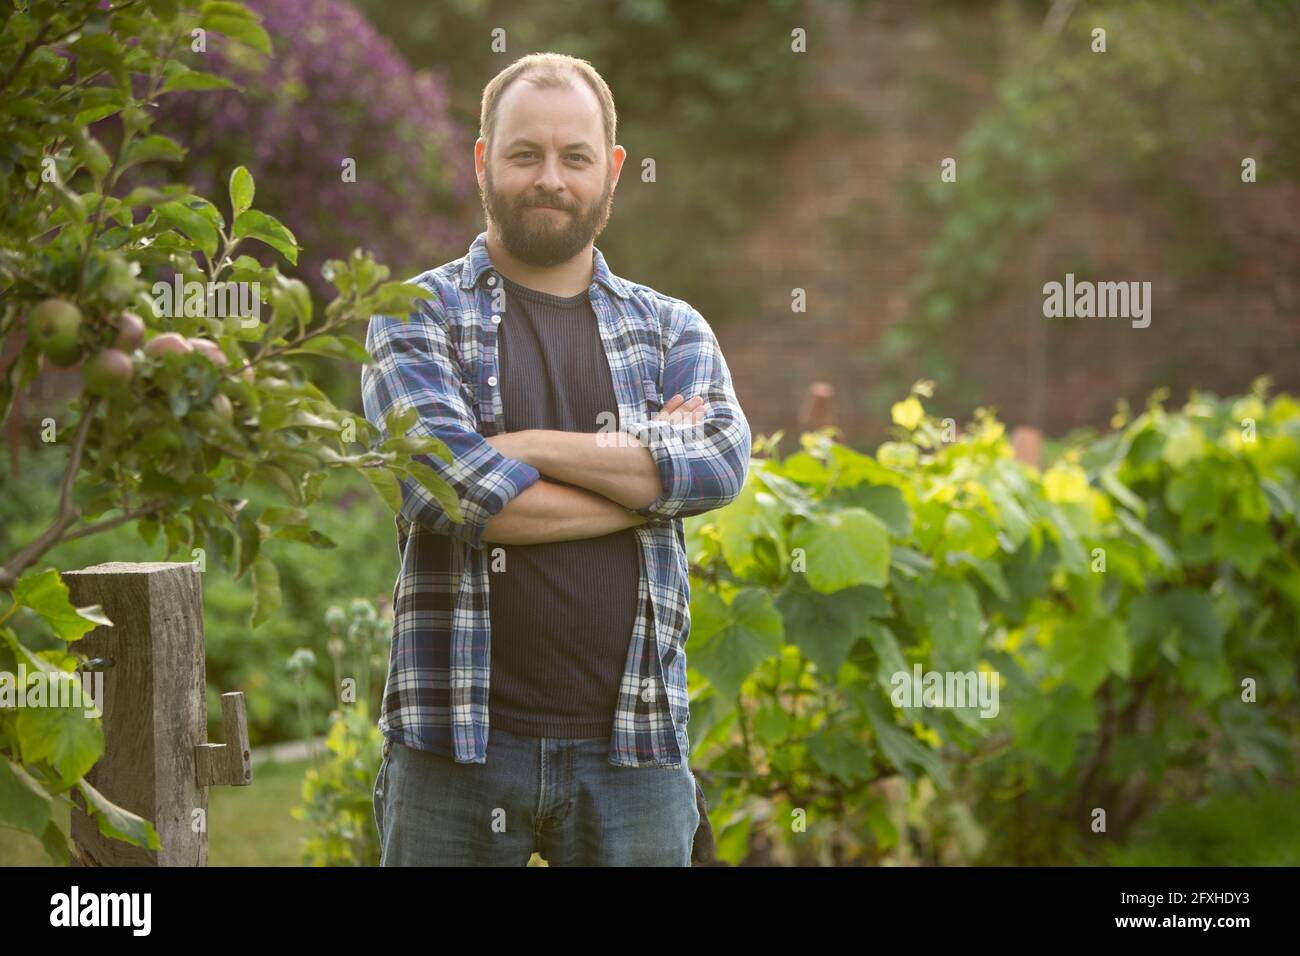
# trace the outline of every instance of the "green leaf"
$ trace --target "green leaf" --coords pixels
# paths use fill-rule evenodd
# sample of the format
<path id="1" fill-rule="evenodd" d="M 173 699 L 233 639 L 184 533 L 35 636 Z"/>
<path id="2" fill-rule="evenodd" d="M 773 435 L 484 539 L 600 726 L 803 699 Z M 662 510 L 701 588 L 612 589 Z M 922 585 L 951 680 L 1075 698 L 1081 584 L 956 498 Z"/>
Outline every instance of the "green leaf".
<path id="1" fill-rule="evenodd" d="M 42 845 L 46 852 L 47 856 L 55 866 L 67 866 L 71 857 L 68 846 L 67 838 L 52 819 L 47 825 L 41 836 Z"/>
<path id="2" fill-rule="evenodd" d="M 103 753 L 104 737 L 100 719 L 86 716 L 83 709 L 78 707 L 28 707 L 18 709 L 15 727 L 24 762 L 33 764 L 46 759 L 56 768 L 64 784 L 70 785 L 84 775 L 96 762 Z"/>
<path id="3" fill-rule="evenodd" d="M 411 458 L 400 471 L 415 480 L 434 497 L 452 522 L 458 524 L 463 521 L 459 501 L 454 489 L 431 466 Z"/>
<path id="4" fill-rule="evenodd" d="M 780 652 L 783 640 L 782 617 L 773 605 L 770 593 L 756 588 L 745 588 L 738 592 L 729 605 L 716 593 L 700 589 L 692 594 L 691 613 L 693 625 L 698 617 L 702 630 L 697 632 L 692 626 L 689 663 L 702 674 L 723 698 L 731 701 L 758 664 Z"/>
<path id="5" fill-rule="evenodd" d="M 884 524 L 872 514 L 861 508 L 847 508 L 802 524 L 793 534 L 791 545 L 805 551 L 807 580 L 814 590 L 828 593 L 859 584 L 883 587 L 887 584 L 890 561 L 889 534 Z"/>
<path id="6" fill-rule="evenodd" d="M 307 525 L 310 519 L 308 512 L 302 508 L 291 508 L 280 506 L 269 506 L 259 516 L 259 521 L 268 526 L 297 525 Z"/>
<path id="7" fill-rule="evenodd" d="M 419 412 L 413 405 L 402 404 L 388 412 L 385 416 L 385 427 L 391 437 L 403 437 L 419 419 Z"/>
<path id="8" fill-rule="evenodd" d="M 1136 518 L 1125 510 L 1118 510 L 1116 514 L 1121 524 L 1155 554 L 1165 569 L 1170 570 L 1178 569 L 1180 562 L 1179 557 L 1169 544 L 1161 537 L 1149 529 Z"/>
<path id="9" fill-rule="evenodd" d="M 295 525 L 290 525 L 276 530 L 270 537 L 276 540 L 289 540 L 308 544 L 316 549 L 332 549 L 337 548 L 337 542 L 317 530 Z"/>
<path id="10" fill-rule="evenodd" d="M 1201 591 L 1181 589 L 1157 595 L 1145 594 L 1137 596 L 1131 603 L 1129 613 L 1130 634 L 1135 644 L 1157 644 L 1171 634 L 1175 636 L 1180 654 L 1207 659 L 1218 659 L 1223 653 L 1225 631 L 1209 595 Z"/>
<path id="11" fill-rule="evenodd" d="M 1220 497 L 1218 484 L 1205 468 L 1190 468 L 1174 476 L 1165 489 L 1165 502 L 1174 513 L 1180 515 L 1180 529 L 1185 535 L 1212 522 L 1218 514 Z"/>
<path id="12" fill-rule="evenodd" d="M 209 258 L 215 256 L 219 239 L 217 231 L 205 215 L 181 202 L 173 201 L 157 206 L 155 212 L 159 218 L 196 243 Z"/>
<path id="13" fill-rule="evenodd" d="M 85 126 L 121 111 L 126 106 L 126 100 L 122 91 L 113 87 L 89 87 L 81 91 L 79 102 L 80 108 L 74 119 L 75 126 Z"/>
<path id="14" fill-rule="evenodd" d="M 208 2 L 203 5 L 199 26 L 204 29 L 221 34 L 241 42 L 264 54 L 270 55 L 272 50 L 270 37 L 260 23 L 249 10 L 238 3 L 228 2 Z"/>
<path id="15" fill-rule="evenodd" d="M 255 193 L 255 186 L 253 178 L 247 168 L 241 165 L 237 167 L 232 171 L 229 183 L 229 192 L 232 208 L 232 214 L 236 219 L 243 213 L 251 208 Z"/>
<path id="16" fill-rule="evenodd" d="M 1030 534 L 1032 526 L 1032 521 L 1015 495 L 1004 483 L 1003 478 L 995 478 L 988 481 L 985 486 L 994 505 L 1004 529 L 1013 546 L 1019 547 Z"/>
<path id="17" fill-rule="evenodd" d="M 1262 564 L 1278 550 L 1276 542 L 1263 526 L 1233 517 L 1219 522 L 1214 529 L 1213 542 L 1215 556 L 1233 564 L 1249 579 L 1255 578 Z"/>
<path id="18" fill-rule="evenodd" d="M 863 482 L 868 482 L 875 485 L 903 485 L 906 480 L 900 474 L 881 464 L 871 457 L 839 444 L 835 444 L 830 447 L 830 458 L 833 467 L 837 467 L 836 482 L 842 486 L 850 486 Z"/>
<path id="19" fill-rule="evenodd" d="M 867 714 L 881 752 L 892 766 L 899 770 L 908 781 L 916 780 L 915 769 L 919 769 L 935 783 L 938 788 L 946 790 L 951 788 L 951 781 L 936 751 L 896 724 L 894 717 L 895 709 L 873 694 L 865 698 Z"/>
<path id="20" fill-rule="evenodd" d="M 299 506 L 303 504 L 301 486 L 300 482 L 295 480 L 286 470 L 274 464 L 263 462 L 258 465 L 256 469 L 257 474 L 266 478 L 271 484 L 282 492 L 292 505 Z"/>
<path id="21" fill-rule="evenodd" d="M 314 354 L 364 364 L 373 363 L 373 358 L 361 343 L 351 337 L 319 336 L 307 340 L 299 347 L 289 351 L 285 354 Z"/>
<path id="22" fill-rule="evenodd" d="M 1129 677 L 1131 653 L 1123 622 L 1115 618 L 1102 619 L 1084 619 L 1067 621 L 1054 629 L 1048 651 L 1048 659 L 1062 670 L 1064 678 L 1090 696 L 1111 672 L 1123 677 Z"/>
<path id="23" fill-rule="evenodd" d="M 78 158 L 90 172 L 98 190 L 111 165 L 111 159 L 106 151 L 96 138 L 92 136 L 83 128 L 79 128 L 72 138 L 75 145 L 75 152 Z"/>
<path id="24" fill-rule="evenodd" d="M 761 708 L 754 716 L 752 727 L 756 739 L 766 746 L 773 746 L 779 744 L 789 736 L 793 723 L 789 714 L 777 704 L 770 704 Z"/>
<path id="25" fill-rule="evenodd" d="M 239 544 L 239 558 L 235 578 L 240 579 L 257 558 L 259 554 L 262 537 L 262 532 L 256 521 L 246 514 L 241 512 L 238 517 L 236 527 Z"/>
<path id="26" fill-rule="evenodd" d="M 104 615 L 100 605 L 92 605 L 81 608 L 74 607 L 69 600 L 69 590 L 56 569 L 51 568 L 40 571 L 29 571 L 15 583 L 14 598 L 17 603 L 30 608 L 43 618 L 61 639 L 67 641 L 76 641 L 97 626 L 112 626 L 112 622 Z"/>
<path id="27" fill-rule="evenodd" d="M 859 585 L 826 595 L 799 588 L 791 588 L 781 595 L 777 603 L 783 617 L 785 641 L 794 645 L 813 662 L 821 673 L 832 679 L 842 665 L 854 643 L 861 637 L 871 617 L 890 617 L 893 611 L 880 589 Z"/>
<path id="28" fill-rule="evenodd" d="M 415 310 L 413 304 L 417 300 L 436 299 L 437 295 L 417 283 L 389 282 L 381 284 L 374 294 L 378 300 L 372 309 L 374 313 L 386 315 L 408 315 Z"/>
<path id="29" fill-rule="evenodd" d="M 253 564 L 254 602 L 250 623 L 253 628 L 258 627 L 277 613 L 281 605 L 281 593 L 278 569 L 270 557 L 264 554 L 260 554 Z"/>
<path id="30" fill-rule="evenodd" d="M 880 518 L 894 537 L 900 539 L 907 539 L 912 534 L 912 513 L 905 501 L 901 490 L 894 486 L 861 484 L 851 488 L 845 489 L 837 493 L 837 497 L 842 496 L 847 505 L 863 508 Z"/>
<path id="31" fill-rule="evenodd" d="M 711 514 L 709 519 L 716 529 L 723 557 L 734 576 L 744 577 L 757 567 L 755 552 L 755 539 L 767 538 L 778 544 L 783 536 L 774 523 L 775 517 L 773 513 L 779 506 L 775 497 L 762 491 L 758 483 L 747 481 L 738 496 L 725 507 Z"/>
<path id="32" fill-rule="evenodd" d="M 1090 573 L 1090 567 L 1087 555 L 1076 531 L 1057 503 L 1043 500 L 1037 504 L 1048 520 L 1049 531 L 1059 547 L 1062 565 L 1071 573 L 1081 575 Z M 1118 514 L 1122 522 L 1127 512 L 1121 510 Z"/>
<path id="33" fill-rule="evenodd" d="M 940 671 L 975 671 L 981 643 L 981 629 L 982 614 L 976 591 L 967 582 L 951 579 L 938 579 L 925 586 L 925 619 L 934 647 L 933 668 Z"/>
<path id="34" fill-rule="evenodd" d="M 143 818 L 111 802 L 86 781 L 81 779 L 77 785 L 96 821 L 100 834 L 111 838 L 124 841 L 132 845 L 152 850 L 161 849 L 160 839 L 152 824 Z"/>
<path id="35" fill-rule="evenodd" d="M 860 740 L 840 729 L 827 729 L 807 739 L 808 753 L 821 769 L 830 775 L 850 785 L 865 780 L 870 766 L 870 749 Z"/>
<path id="36" fill-rule="evenodd" d="M 1052 695 L 1043 694 L 1027 695 L 1012 709 L 1015 741 L 1029 755 L 1041 762 L 1059 776 L 1064 774 L 1073 762 L 1079 734 L 1096 731 L 1099 722 L 1091 699 L 1071 684 L 1061 684 Z"/>
<path id="37" fill-rule="evenodd" d="M 360 469 L 363 475 L 393 512 L 398 514 L 401 510 L 402 502 L 400 485 L 396 476 L 388 468 L 374 467 L 367 467 Z"/>
<path id="38" fill-rule="evenodd" d="M 1146 518 L 1146 507 L 1144 502 L 1118 479 L 1118 464 L 1113 464 L 1101 470 L 1099 476 L 1102 486 L 1121 504 L 1133 511 L 1140 518 Z"/>
<path id="39" fill-rule="evenodd" d="M 52 796 L 20 765 L 15 763 L 7 757 L 0 755 L 0 821 L 19 830 L 38 838 L 42 836 L 51 819 Z"/>
<path id="40" fill-rule="evenodd" d="M 1162 459 L 1176 471 L 1180 471 L 1192 461 L 1204 456 L 1206 443 L 1201 429 L 1184 418 L 1171 418 L 1167 438 L 1162 451 Z"/>
<path id="41" fill-rule="evenodd" d="M 299 247 L 293 233 L 273 217 L 254 209 L 248 209 L 238 214 L 234 222 L 233 234 L 237 239 L 249 238 L 258 240 L 270 246 L 283 256 L 292 264 L 296 265 Z"/>
<path id="42" fill-rule="evenodd" d="M 185 158 L 187 150 L 179 144 L 165 136 L 154 134 L 143 138 L 134 140 L 130 143 L 122 160 L 121 168 L 125 169 L 143 162 L 159 161 L 180 162 Z"/>
<path id="43" fill-rule="evenodd" d="M 889 816 L 887 804 L 882 800 L 872 800 L 867 808 L 867 819 L 868 825 L 881 850 L 887 851 L 895 847 L 899 843 L 900 834 L 895 824 Z"/>
<path id="44" fill-rule="evenodd" d="M 977 558 L 966 552 L 955 552 L 948 555 L 948 563 L 955 566 L 963 564 L 970 566 L 998 598 L 1005 601 L 1010 599 L 1010 591 L 1001 566 L 996 560 L 989 558 Z"/>
<path id="45" fill-rule="evenodd" d="M 284 310 L 292 317 L 297 329 L 297 333 L 300 337 L 311 320 L 313 307 L 310 293 L 305 284 L 300 280 L 277 276 L 277 284 L 271 298 L 277 311 Z"/>
<path id="46" fill-rule="evenodd" d="M 167 78 L 162 88 L 161 93 L 197 90 L 238 89 L 237 85 L 227 78 L 211 73 L 194 70 L 172 59 L 163 70 Z"/>

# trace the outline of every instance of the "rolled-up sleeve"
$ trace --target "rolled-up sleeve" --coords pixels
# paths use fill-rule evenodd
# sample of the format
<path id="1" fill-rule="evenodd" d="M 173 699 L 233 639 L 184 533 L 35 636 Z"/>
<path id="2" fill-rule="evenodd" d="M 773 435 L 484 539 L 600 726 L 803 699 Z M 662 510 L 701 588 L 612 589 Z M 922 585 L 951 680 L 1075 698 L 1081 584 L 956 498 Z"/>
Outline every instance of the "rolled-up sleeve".
<path id="1" fill-rule="evenodd" d="M 402 514 L 413 523 L 424 525 L 481 549 L 486 524 L 515 497 L 541 478 L 537 468 L 501 453 L 478 432 L 476 417 L 464 390 L 462 370 L 448 338 L 443 308 L 438 300 L 418 300 L 407 322 L 399 316 L 374 315 L 369 322 L 365 344 L 374 362 L 363 367 L 361 378 L 362 401 L 366 418 L 388 439 L 387 414 L 404 406 L 414 406 L 419 418 L 406 434 L 440 438 L 452 452 L 450 463 L 435 455 L 421 454 L 412 457 L 430 467 L 452 488 L 460 502 L 462 522 L 453 522 L 437 499 L 414 478 L 400 479 Z"/>
<path id="2" fill-rule="evenodd" d="M 650 451 L 662 481 L 663 494 L 646 507 L 630 509 L 649 519 L 685 518 L 722 507 L 739 495 L 747 477 L 751 452 L 751 429 L 734 393 L 730 372 L 711 327 L 697 310 L 682 303 L 670 328 L 662 383 L 664 400 L 679 393 L 686 399 L 701 395 L 707 404 L 707 416 L 695 424 L 678 425 L 654 419 L 626 423 L 622 430 L 636 437 Z"/>

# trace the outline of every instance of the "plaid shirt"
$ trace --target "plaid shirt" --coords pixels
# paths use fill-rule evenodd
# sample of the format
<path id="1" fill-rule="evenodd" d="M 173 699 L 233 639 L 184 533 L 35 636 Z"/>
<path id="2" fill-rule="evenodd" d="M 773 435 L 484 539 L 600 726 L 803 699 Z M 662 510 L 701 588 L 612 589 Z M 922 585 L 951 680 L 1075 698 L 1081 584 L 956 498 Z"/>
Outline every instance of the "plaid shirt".
<path id="1" fill-rule="evenodd" d="M 375 361 L 363 367 L 361 381 L 365 417 L 387 436 L 384 414 L 405 403 L 418 409 L 420 419 L 408 434 L 437 436 L 452 449 L 451 463 L 432 455 L 418 456 L 455 489 L 464 521 L 454 524 L 434 497 L 412 479 L 401 481 L 402 509 L 396 517 L 401 568 L 395 587 L 393 642 L 379 725 L 384 735 L 413 748 L 452 755 L 459 763 L 485 763 L 489 728 L 490 633 L 489 584 L 492 543 L 482 540 L 488 520 L 541 477 L 535 467 L 497 451 L 485 438 L 505 431 L 497 349 L 501 285 L 481 232 L 463 257 L 410 279 L 434 294 L 407 317 L 374 315 L 369 323 L 365 345 Z M 664 493 L 647 507 L 632 509 L 650 520 L 635 529 L 642 558 L 637 612 L 615 710 L 608 761 L 619 766 L 681 767 L 689 758 L 686 642 L 690 631 L 690 589 L 682 519 L 724 506 L 740 493 L 750 465 L 751 432 L 733 391 L 730 374 L 711 327 L 693 306 L 610 274 L 600 250 L 593 249 L 593 280 L 588 290 L 611 372 L 618 409 L 618 428 L 648 447 L 661 478 Z M 709 414 L 699 424 L 679 426 L 653 419 L 665 397 L 703 395 Z"/>

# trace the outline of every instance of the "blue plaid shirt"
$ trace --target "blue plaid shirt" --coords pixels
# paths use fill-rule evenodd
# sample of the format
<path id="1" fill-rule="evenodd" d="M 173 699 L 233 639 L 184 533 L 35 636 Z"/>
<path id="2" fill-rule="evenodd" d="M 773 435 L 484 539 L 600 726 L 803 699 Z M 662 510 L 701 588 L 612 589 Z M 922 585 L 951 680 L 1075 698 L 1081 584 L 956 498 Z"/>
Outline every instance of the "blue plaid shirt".
<path id="1" fill-rule="evenodd" d="M 488 256 L 485 232 L 476 237 L 466 256 L 410 279 L 432 293 L 409 317 L 374 315 L 369 323 L 365 345 L 375 361 L 363 367 L 361 381 L 365 417 L 387 437 L 385 414 L 403 404 L 417 408 L 420 420 L 407 434 L 438 436 L 452 451 L 451 463 L 431 454 L 417 457 L 443 477 L 459 496 L 463 522 L 453 523 L 433 495 L 412 479 L 401 481 L 402 509 L 396 517 L 401 568 L 395 587 L 393 642 L 379 725 L 385 736 L 410 747 L 454 756 L 459 763 L 485 763 L 489 729 L 490 631 L 489 584 L 492 543 L 482 541 L 487 521 L 541 476 L 535 467 L 497 451 L 485 438 L 505 431 L 497 349 L 501 281 Z M 689 758 L 686 642 L 690 631 L 690 589 L 682 519 L 724 506 L 740 493 L 750 465 L 751 431 L 734 393 L 729 371 L 709 323 L 689 304 L 611 274 L 599 249 L 593 249 L 593 277 L 589 290 L 618 402 L 618 428 L 648 447 L 661 477 L 664 493 L 647 507 L 632 509 L 650 520 L 635 529 L 642 557 L 637 611 L 615 710 L 608 761 L 619 766 L 679 767 Z M 699 424 L 679 426 L 653 419 L 667 397 L 702 395 L 709 413 Z"/>

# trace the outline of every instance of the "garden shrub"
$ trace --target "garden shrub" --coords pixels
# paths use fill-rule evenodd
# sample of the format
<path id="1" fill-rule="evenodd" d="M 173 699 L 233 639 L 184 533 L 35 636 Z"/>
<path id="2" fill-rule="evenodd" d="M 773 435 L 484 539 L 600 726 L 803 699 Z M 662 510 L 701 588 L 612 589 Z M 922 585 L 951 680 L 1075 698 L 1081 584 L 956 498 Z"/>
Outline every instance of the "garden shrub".
<path id="1" fill-rule="evenodd" d="M 1266 400 L 1262 382 L 1250 395 L 1224 401 L 1200 394 L 1178 412 L 1165 411 L 1157 395 L 1143 413 L 1089 446 L 1070 449 L 1042 472 L 1015 460 L 1001 424 L 983 410 L 965 432 L 924 415 L 925 385 L 892 409 L 898 435 L 870 457 L 840 445 L 826 432 L 803 435 L 802 450 L 782 460 L 761 446 L 743 494 L 725 509 L 689 520 L 693 760 L 709 786 L 720 855 L 736 863 L 750 852 L 753 827 L 776 858 L 804 861 L 878 860 L 905 838 L 887 783 L 926 784 L 986 828 L 988 858 L 1011 863 L 1073 858 L 1086 851 L 1096 808 L 1107 810 L 1109 839 L 1121 839 L 1148 810 L 1231 780 L 1243 786 L 1293 780 L 1300 594 L 1296 507 L 1300 469 L 1300 406 L 1286 394 Z M 894 706 L 895 675 L 923 672 L 998 674 L 999 713 L 982 718 L 979 706 Z M 1245 680 L 1254 680 L 1255 703 L 1243 700 Z"/>

